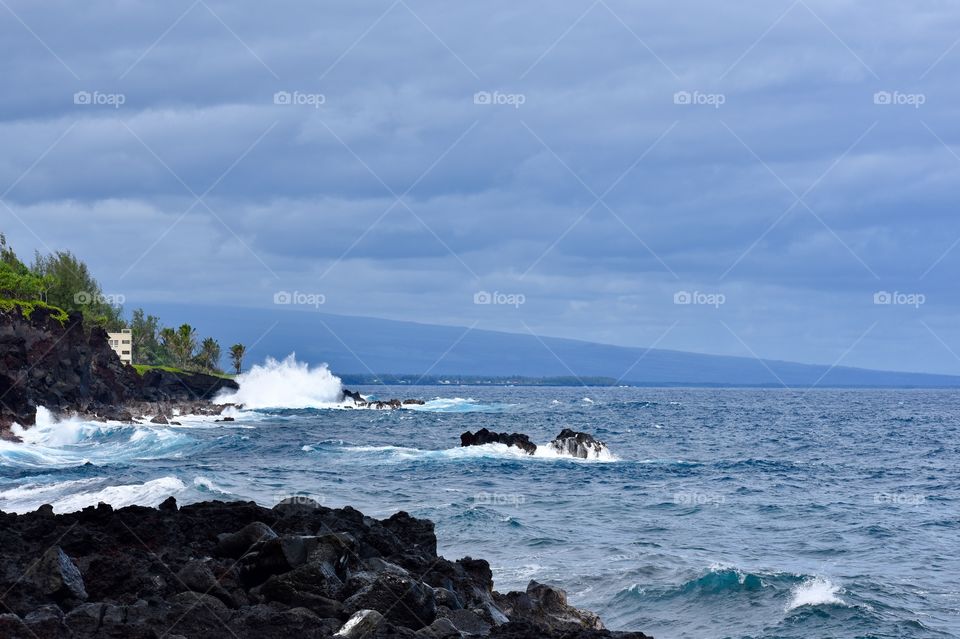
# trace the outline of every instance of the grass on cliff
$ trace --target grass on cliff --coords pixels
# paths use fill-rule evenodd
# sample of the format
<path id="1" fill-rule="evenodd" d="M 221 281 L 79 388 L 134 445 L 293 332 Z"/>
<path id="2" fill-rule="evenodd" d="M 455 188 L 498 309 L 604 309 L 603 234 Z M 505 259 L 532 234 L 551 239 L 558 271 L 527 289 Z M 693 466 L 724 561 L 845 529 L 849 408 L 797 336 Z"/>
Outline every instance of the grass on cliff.
<path id="1" fill-rule="evenodd" d="M 62 309 L 38 300 L 30 301 L 5 298 L 0 298 L 0 311 L 11 311 L 15 308 L 19 309 L 21 313 L 24 317 L 29 318 L 37 309 L 45 309 L 51 311 L 51 317 L 63 324 L 68 320 L 68 314 Z"/>
<path id="2" fill-rule="evenodd" d="M 161 370 L 172 373 L 177 374 L 187 375 L 199 373 L 227 379 L 234 379 L 235 375 L 205 371 L 191 371 L 169 366 L 150 365 L 134 364 L 133 366 L 141 376 L 152 370 Z"/>

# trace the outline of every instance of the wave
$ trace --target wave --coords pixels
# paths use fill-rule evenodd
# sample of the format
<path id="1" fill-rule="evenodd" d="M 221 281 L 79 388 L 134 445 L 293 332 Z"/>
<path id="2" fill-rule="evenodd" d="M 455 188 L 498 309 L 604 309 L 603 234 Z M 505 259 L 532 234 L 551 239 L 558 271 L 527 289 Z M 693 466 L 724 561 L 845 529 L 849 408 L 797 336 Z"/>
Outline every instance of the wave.
<path id="1" fill-rule="evenodd" d="M 582 459 L 559 453 L 545 445 L 539 445 L 535 455 L 530 455 L 518 447 L 497 443 L 437 450 L 425 450 L 416 448 L 391 445 L 342 446 L 343 442 L 328 441 L 312 445 L 306 445 L 301 448 L 304 452 L 315 452 L 319 450 L 371 455 L 397 462 L 421 460 L 450 461 L 477 459 L 495 459 L 553 461 L 562 460 L 580 463 L 615 462 L 620 460 L 609 453 L 590 459 Z"/>
<path id="2" fill-rule="evenodd" d="M 829 605 L 846 606 L 847 604 L 836 595 L 842 592 L 842 588 L 824 577 L 817 576 L 807 579 L 793 588 L 791 592 L 792 597 L 786 608 L 788 612 L 803 606 L 814 606 Z"/>
<path id="3" fill-rule="evenodd" d="M 77 511 L 88 506 L 94 506 L 101 502 L 107 503 L 116 508 L 132 505 L 157 506 L 168 497 L 182 495 L 187 489 L 187 485 L 175 477 L 167 476 L 137 484 L 105 486 L 96 490 L 82 490 L 104 481 L 98 478 L 67 481 L 44 485 L 34 484 L 21 486 L 0 492 L 0 502 L 4 511 L 21 513 L 33 511 L 42 504 L 51 504 L 56 513 L 68 513 Z"/>
<path id="4" fill-rule="evenodd" d="M 471 398 L 462 398 L 458 397 L 450 398 L 445 398 L 437 397 L 421 405 L 404 405 L 403 409 L 425 412 L 454 413 L 491 412 L 498 412 L 509 409 L 513 406 L 509 404 L 483 404 Z"/>
<path id="5" fill-rule="evenodd" d="M 299 409 L 339 407 L 342 390 L 342 381 L 331 372 L 325 363 L 312 369 L 308 364 L 297 361 L 294 353 L 281 361 L 268 357 L 263 365 L 255 365 L 249 371 L 238 376 L 236 380 L 240 387 L 237 391 L 223 391 L 215 397 L 215 402 L 242 404 L 245 409 Z"/>
<path id="6" fill-rule="evenodd" d="M 107 423 L 84 421 L 75 417 L 58 421 L 46 408 L 38 407 L 36 425 L 26 429 L 14 424 L 12 431 L 23 443 L 0 441 L 0 462 L 11 467 L 30 468 L 65 467 L 80 466 L 90 463 L 96 465 L 179 456 L 196 441 L 186 435 L 160 426 L 114 422 Z"/>

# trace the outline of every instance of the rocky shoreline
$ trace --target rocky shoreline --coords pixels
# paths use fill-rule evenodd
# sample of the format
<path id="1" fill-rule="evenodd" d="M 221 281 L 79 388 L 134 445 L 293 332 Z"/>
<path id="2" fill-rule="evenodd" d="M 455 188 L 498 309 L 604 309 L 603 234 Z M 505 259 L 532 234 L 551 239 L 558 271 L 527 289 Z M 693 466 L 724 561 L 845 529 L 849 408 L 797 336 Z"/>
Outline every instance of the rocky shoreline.
<path id="1" fill-rule="evenodd" d="M 172 496 L 157 508 L 133 506 L 115 510 L 104 503 L 72 514 L 55 515 L 49 505 L 24 515 L 0 513 L 0 593 L 0 636 L 11 639 L 73 639 L 111 637 L 137 639 L 234 637 L 238 639 L 341 638 L 347 639 L 488 637 L 506 639 L 593 639 L 597 638 L 648 639 L 645 634 L 606 631 L 597 615 L 570 607 L 563 591 L 531 581 L 525 592 L 496 593 L 488 562 L 467 557 L 453 562 L 438 556 L 433 523 L 401 512 L 379 521 L 350 508 L 330 509 L 302 497 L 288 498 L 270 510 L 250 502 L 207 502 L 178 507 Z"/>
<path id="2" fill-rule="evenodd" d="M 160 369 L 149 370 L 142 376 L 131 366 L 123 364 L 109 345 L 107 333 L 99 327 L 85 327 L 80 313 L 72 313 L 62 323 L 50 309 L 38 308 L 27 318 L 18 307 L 0 312 L 0 439 L 15 439 L 10 429 L 14 423 L 26 427 L 35 424 L 38 407 L 45 407 L 59 416 L 78 415 L 85 419 L 96 420 L 133 421 L 135 417 L 182 414 L 220 414 L 226 407 L 212 405 L 210 400 L 223 390 L 234 390 L 239 387 L 232 379 L 201 373 L 175 373 Z"/>

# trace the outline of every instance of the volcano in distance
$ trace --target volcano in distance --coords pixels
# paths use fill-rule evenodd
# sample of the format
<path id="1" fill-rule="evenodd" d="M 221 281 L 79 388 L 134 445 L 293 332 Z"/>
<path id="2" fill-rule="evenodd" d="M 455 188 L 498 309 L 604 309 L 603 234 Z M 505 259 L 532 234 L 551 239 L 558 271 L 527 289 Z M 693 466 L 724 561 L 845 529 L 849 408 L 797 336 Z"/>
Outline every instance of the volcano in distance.
<path id="1" fill-rule="evenodd" d="M 250 345 L 246 360 L 247 365 L 263 361 L 267 356 L 281 358 L 295 352 L 299 361 L 315 364 L 325 363 L 347 383 L 366 383 L 385 375 L 384 380 L 426 383 L 495 378 L 499 380 L 565 378 L 570 385 L 588 384 L 713 386 L 820 387 L 960 387 L 960 376 L 885 371 L 666 350 L 625 347 L 568 339 L 438 325 L 286 309 L 259 309 L 157 304 L 149 310 L 173 322 L 189 322 L 203 334 L 217 334 L 221 344 L 243 343 Z"/>

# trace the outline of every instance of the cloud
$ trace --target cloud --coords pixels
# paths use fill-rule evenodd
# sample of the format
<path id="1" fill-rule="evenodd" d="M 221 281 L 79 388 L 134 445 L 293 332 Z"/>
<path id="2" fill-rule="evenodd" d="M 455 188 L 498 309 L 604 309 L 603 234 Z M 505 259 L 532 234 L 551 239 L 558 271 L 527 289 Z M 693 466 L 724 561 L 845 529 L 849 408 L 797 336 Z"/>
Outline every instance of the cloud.
<path id="1" fill-rule="evenodd" d="M 21 252 L 67 248 L 87 258 L 108 289 L 122 288 L 137 305 L 181 300 L 264 307 L 279 288 L 323 291 L 333 312 L 505 329 L 636 345 L 744 354 L 791 359 L 949 372 L 959 372 L 960 332 L 948 319 L 958 308 L 953 275 L 960 263 L 954 189 L 960 168 L 955 82 L 960 53 L 953 49 L 960 11 L 948 5 L 753 2 L 732 7 L 697 1 L 679 11 L 674 2 L 517 3 L 362 2 L 343 5 L 176 2 L 159 5 L 123 0 L 38 6 L 21 0 L 7 3 L 16 17 L 0 24 L 0 50 L 9 68 L 0 102 L 0 225 Z M 927 293 L 930 303 L 910 314 L 872 304 L 872 292 L 886 289 Z M 520 291 L 530 300 L 516 314 L 471 304 L 476 290 Z M 677 290 L 724 291 L 729 301 L 715 314 L 672 304 Z M 856 338 L 876 321 L 880 327 L 858 343 Z"/>

